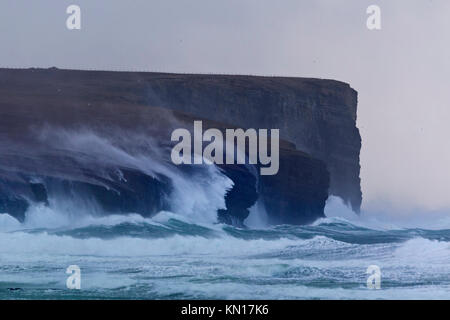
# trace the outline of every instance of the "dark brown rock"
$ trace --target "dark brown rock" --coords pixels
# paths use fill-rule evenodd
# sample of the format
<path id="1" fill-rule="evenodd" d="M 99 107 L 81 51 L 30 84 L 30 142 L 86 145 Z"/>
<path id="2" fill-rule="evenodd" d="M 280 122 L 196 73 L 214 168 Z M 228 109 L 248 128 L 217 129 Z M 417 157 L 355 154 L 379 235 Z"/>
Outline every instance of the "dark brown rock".
<path id="1" fill-rule="evenodd" d="M 281 137 L 296 144 L 297 149 L 291 144 L 282 141 L 280 152 L 280 172 L 274 176 L 256 177 L 256 198 L 253 180 L 246 171 L 229 166 L 224 172 L 238 184 L 228 193 L 226 213 L 243 220 L 254 200 L 262 197 L 272 223 L 308 223 L 323 215 L 323 209 L 328 193 L 329 170 L 331 174 L 331 192 L 351 202 L 356 211 L 359 207 L 361 196 L 359 181 L 359 155 L 360 139 L 356 126 L 356 92 L 346 84 L 330 80 L 233 76 L 185 75 L 149 73 L 105 72 L 31 69 L 27 70 L 0 69 L 0 168 L 13 169 L 23 175 L 46 177 L 63 177 L 68 180 L 104 188 L 105 182 L 108 188 L 130 190 L 130 186 L 113 180 L 106 182 L 96 175 L 96 168 L 84 168 L 81 173 L 68 156 L 58 151 L 58 144 L 36 144 L 34 129 L 44 126 L 50 126 L 76 130 L 84 126 L 107 135 L 118 129 L 127 136 L 133 133 L 143 134 L 167 143 L 171 128 L 180 127 L 180 123 L 191 124 L 193 120 L 204 120 L 205 127 L 228 128 L 279 128 Z M 4 203 L 22 209 L 24 199 L 6 192 L 0 199 L 0 212 Z M 45 201 L 44 189 L 28 186 L 36 201 Z M 155 211 L 161 208 L 158 197 L 151 197 L 151 203 L 143 207 Z M 141 192 L 144 181 L 137 179 L 131 192 Z M 143 198 L 136 193 L 136 201 L 126 202 L 128 210 Z M 171 188 L 159 186 L 154 191 L 164 193 Z M 0 177 L 6 186 L 11 175 Z M 102 192 L 98 191 L 101 198 L 108 198 Z M 117 203 L 105 202 L 113 208 Z"/>

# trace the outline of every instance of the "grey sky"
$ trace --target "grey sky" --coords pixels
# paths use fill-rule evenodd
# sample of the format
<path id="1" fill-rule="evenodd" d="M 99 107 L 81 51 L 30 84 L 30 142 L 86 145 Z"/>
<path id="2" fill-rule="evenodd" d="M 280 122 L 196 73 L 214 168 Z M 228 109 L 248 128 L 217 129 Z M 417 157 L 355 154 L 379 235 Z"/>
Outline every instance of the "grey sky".
<path id="1" fill-rule="evenodd" d="M 61 68 L 247 74 L 313 77 L 338 79 L 350 83 L 359 93 L 358 125 L 363 139 L 361 176 L 364 196 L 364 208 L 373 209 L 380 205 L 400 207 L 402 213 L 417 209 L 436 210 L 450 208 L 449 184 L 450 180 L 450 144 L 448 140 L 450 136 L 450 1 L 446 0 L 291 0 L 272 1 L 262 0 L 131 0 L 39 0 L 2 0 L 0 4 L 0 65 L 4 67 L 43 67 L 56 66 Z M 66 9 L 69 4 L 78 4 L 82 10 L 82 31 L 70 31 L 65 28 Z M 382 12 L 382 31 L 369 31 L 366 27 L 366 8 L 371 4 L 380 5 Z"/>

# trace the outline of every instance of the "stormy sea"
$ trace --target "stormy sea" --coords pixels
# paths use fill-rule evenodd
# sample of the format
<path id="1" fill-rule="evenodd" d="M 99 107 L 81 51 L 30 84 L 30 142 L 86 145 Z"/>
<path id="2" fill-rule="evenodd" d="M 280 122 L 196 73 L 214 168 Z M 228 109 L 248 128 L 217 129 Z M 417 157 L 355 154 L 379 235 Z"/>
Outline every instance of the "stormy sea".
<path id="1" fill-rule="evenodd" d="M 423 221 L 400 223 L 393 220 L 396 216 L 410 216 L 403 212 L 358 212 L 362 201 L 359 158 L 361 139 L 356 123 L 357 94 L 348 84 L 322 79 L 195 75 L 32 69 L 16 70 L 0 69 L 0 273 L 0 299 L 442 299 L 450 299 L 450 221 L 438 221 L 425 212 L 419 213 Z M 280 129 L 280 144 L 270 142 L 270 153 L 279 172 L 271 175 L 259 174 L 267 162 L 251 164 L 234 160 L 251 158 L 251 151 L 225 143 L 227 153 L 226 164 L 214 147 L 214 157 L 222 161 L 196 163 L 195 159 L 203 159 L 212 137 L 206 138 L 196 126 L 200 121 L 204 130 L 214 129 L 216 142 L 232 128 Z M 181 165 L 171 157 L 180 143 L 174 135 L 180 129 L 187 134 L 187 159 L 194 160 Z M 259 151 L 269 147 L 258 144 Z"/>
<path id="2" fill-rule="evenodd" d="M 246 229 L 215 223 L 215 212 L 200 211 L 197 216 L 162 212 L 152 218 L 144 218 L 138 215 L 116 215 L 105 217 L 96 217 L 89 212 L 89 203 L 71 203 L 60 199 L 50 206 L 34 206 L 28 210 L 25 221 L 21 223 L 7 215 L 0 215 L 0 299 L 284 299 L 450 299 L 450 229 L 423 229 L 365 222 L 356 217 L 352 219 L 339 199 L 330 197 L 326 209 L 327 217 L 306 226 L 285 225 L 265 227 L 263 214 L 255 207 L 251 210 Z M 69 290 L 66 286 L 68 275 L 65 270 L 71 265 L 78 265 L 81 271 L 81 290 Z M 366 269 L 371 265 L 379 266 L 381 273 L 380 290 L 368 290 Z"/>

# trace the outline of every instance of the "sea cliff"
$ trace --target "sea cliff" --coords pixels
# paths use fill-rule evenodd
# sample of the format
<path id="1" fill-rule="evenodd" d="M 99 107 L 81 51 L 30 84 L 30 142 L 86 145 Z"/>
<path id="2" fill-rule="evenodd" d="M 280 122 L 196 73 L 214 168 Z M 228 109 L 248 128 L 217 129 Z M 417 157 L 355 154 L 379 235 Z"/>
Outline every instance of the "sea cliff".
<path id="1" fill-rule="evenodd" d="M 170 129 L 182 126 L 188 126 L 195 120 L 202 120 L 207 128 L 280 128 L 280 171 L 275 176 L 259 176 L 246 166 L 222 165 L 218 168 L 234 183 L 225 196 L 225 208 L 218 210 L 219 221 L 242 225 L 257 200 L 264 204 L 270 224 L 306 224 L 322 216 L 328 194 L 339 195 L 358 212 L 361 201 L 359 173 L 359 152 L 361 141 L 356 124 L 357 94 L 348 84 L 329 80 L 293 78 L 117 72 L 60 70 L 53 69 L 0 69 L 0 212 L 10 213 L 22 221 L 29 206 L 36 202 L 48 205 L 56 193 L 75 194 L 92 197 L 100 205 L 102 213 L 136 212 L 148 217 L 171 207 L 169 199 L 174 187 L 171 175 L 163 172 L 148 172 L 128 163 L 107 163 L 108 156 L 96 158 L 86 150 L 74 149 L 73 141 L 69 147 L 62 136 L 83 130 L 105 138 L 122 151 L 132 153 L 141 147 L 122 137 L 148 137 L 159 142 L 158 148 L 169 148 Z M 177 168 L 185 174 L 192 174 L 192 168 Z"/>

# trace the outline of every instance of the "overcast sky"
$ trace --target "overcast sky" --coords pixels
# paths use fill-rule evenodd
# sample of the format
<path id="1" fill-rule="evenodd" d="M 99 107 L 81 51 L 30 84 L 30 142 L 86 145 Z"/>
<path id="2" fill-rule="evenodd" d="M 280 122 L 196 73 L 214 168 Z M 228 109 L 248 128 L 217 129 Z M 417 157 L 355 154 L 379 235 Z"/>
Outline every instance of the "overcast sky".
<path id="1" fill-rule="evenodd" d="M 450 141 L 450 0 L 283 0 L 277 1 L 269 0 L 90 0 L 0 0 L 0 67 L 49 67 L 89 69 L 273 75 L 328 78 L 346 81 L 359 92 L 358 125 L 362 134 L 361 173 L 364 198 L 363 207 L 367 210 L 383 206 L 391 206 L 402 208 L 397 212 L 406 213 L 415 210 L 442 210 L 450 207 Z M 66 8 L 71 4 L 80 5 L 82 12 L 82 30 L 70 32 L 66 27 Z M 372 4 L 380 5 L 382 30 L 370 32 L 366 27 L 366 8 Z"/>

